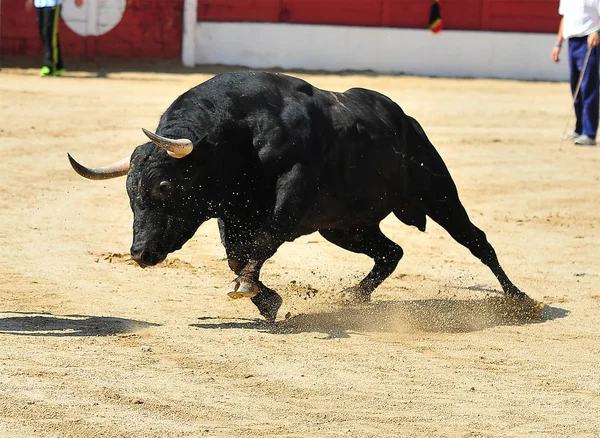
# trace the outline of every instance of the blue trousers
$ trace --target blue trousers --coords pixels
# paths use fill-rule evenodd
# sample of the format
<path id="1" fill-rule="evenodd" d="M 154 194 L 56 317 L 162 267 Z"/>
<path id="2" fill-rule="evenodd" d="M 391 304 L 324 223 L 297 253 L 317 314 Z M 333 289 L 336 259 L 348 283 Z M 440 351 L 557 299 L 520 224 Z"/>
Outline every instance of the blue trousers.
<path id="1" fill-rule="evenodd" d="M 574 103 L 576 118 L 575 132 L 586 135 L 595 139 L 597 133 L 599 121 L 599 113 L 600 93 L 599 88 L 600 84 L 599 73 L 600 46 L 597 46 L 592 49 L 578 95 Z M 574 95 L 578 83 L 588 49 L 587 44 L 587 37 L 575 37 L 568 40 L 571 91 Z"/>

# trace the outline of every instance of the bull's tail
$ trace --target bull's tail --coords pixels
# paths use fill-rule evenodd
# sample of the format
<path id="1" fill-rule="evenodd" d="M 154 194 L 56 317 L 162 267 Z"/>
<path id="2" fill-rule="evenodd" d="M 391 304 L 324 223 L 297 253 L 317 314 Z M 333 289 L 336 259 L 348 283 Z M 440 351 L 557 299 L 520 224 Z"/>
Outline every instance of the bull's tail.
<path id="1" fill-rule="evenodd" d="M 459 203 L 455 185 L 445 164 L 419 123 L 414 118 L 402 113 L 403 140 L 406 147 L 406 152 L 402 193 L 403 203 L 392 211 L 404 224 L 416 226 L 420 231 L 425 231 L 426 227 L 427 203 L 434 201 L 446 200 Z"/>

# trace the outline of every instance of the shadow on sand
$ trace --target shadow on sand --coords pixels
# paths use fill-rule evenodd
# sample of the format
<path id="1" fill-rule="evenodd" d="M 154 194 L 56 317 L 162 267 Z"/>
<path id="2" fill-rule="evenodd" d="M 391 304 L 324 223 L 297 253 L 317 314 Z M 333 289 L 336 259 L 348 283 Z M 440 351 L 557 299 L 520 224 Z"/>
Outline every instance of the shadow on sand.
<path id="1" fill-rule="evenodd" d="M 153 59 L 131 58 L 132 59 L 98 57 L 92 60 L 85 60 L 72 57 L 65 61 L 67 71 L 61 78 L 75 77 L 80 78 L 94 78 L 111 79 L 113 74 L 132 73 L 149 73 L 187 76 L 191 74 L 199 74 L 214 75 L 225 72 L 251 70 L 265 71 L 295 75 L 344 76 L 366 76 L 370 77 L 389 76 L 415 76 L 401 72 L 393 73 L 381 73 L 371 70 L 343 70 L 335 71 L 295 68 L 252 68 L 241 65 L 230 65 L 222 64 L 200 65 L 189 67 L 183 66 L 180 59 Z M 40 56 L 22 55 L 11 55 L 3 58 L 1 67 L 9 69 L 20 69 L 24 75 L 37 74 L 41 60 Z M 473 80 L 466 76 L 454 78 L 456 80 Z M 143 77 L 138 76 L 131 80 L 142 81 Z M 33 73 L 23 69 L 35 69 Z M 148 80 L 161 80 L 158 78 L 149 78 Z M 434 78 L 437 76 L 420 76 Z M 119 77 L 123 80 L 128 78 Z"/>
<path id="2" fill-rule="evenodd" d="M 225 65 L 219 64 L 184 67 L 179 59 L 139 59 L 107 58 L 99 57 L 92 60 L 85 60 L 74 58 L 68 59 L 66 63 L 67 73 L 62 77 L 67 78 L 74 76 L 81 78 L 109 78 L 112 73 L 161 73 L 181 75 L 200 74 L 214 75 L 222 72 L 248 70 L 253 69 L 239 65 Z M 348 70 L 336 72 L 332 72 L 321 70 L 316 70 L 269 68 L 259 68 L 259 70 L 284 73 L 289 72 L 311 75 L 328 75 L 345 76 L 350 75 L 379 76 L 381 75 L 371 70 L 361 71 Z M 41 60 L 40 56 L 20 55 L 6 56 L 2 61 L 2 67 L 6 68 L 27 69 L 39 69 Z"/>
<path id="3" fill-rule="evenodd" d="M 157 324 L 123 318 L 80 315 L 55 315 L 48 313 L 26 312 L 0 312 L 0 334 L 24 335 L 29 336 L 74 337 L 101 336 L 109 336 L 130 333 L 151 326 L 160 326 Z"/>
<path id="4" fill-rule="evenodd" d="M 202 318 L 200 323 L 191 324 L 195 327 L 205 329 L 252 329 L 275 334 L 296 334 L 306 332 L 316 332 L 326 334 L 328 338 L 339 338 L 348 337 L 351 332 L 409 333 L 420 332 L 455 333 L 478 331 L 501 325 L 520 325 L 541 323 L 568 316 L 569 311 L 545 305 L 536 317 L 518 312 L 502 297 L 493 296 L 482 299 L 463 300 L 447 299 L 438 299 L 395 301 L 379 301 L 356 307 L 342 307 L 326 312 L 307 314 L 301 314 L 270 324 L 262 320 L 237 320 L 229 322 L 209 322 L 213 318 Z"/>

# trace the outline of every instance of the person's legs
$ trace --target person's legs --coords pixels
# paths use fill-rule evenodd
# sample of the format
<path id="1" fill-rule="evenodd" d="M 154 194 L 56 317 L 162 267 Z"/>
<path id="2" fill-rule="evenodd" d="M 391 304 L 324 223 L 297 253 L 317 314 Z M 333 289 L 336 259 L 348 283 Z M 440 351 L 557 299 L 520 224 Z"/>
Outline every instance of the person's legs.
<path id="1" fill-rule="evenodd" d="M 53 73 L 61 72 L 61 74 L 64 69 L 59 34 L 59 27 L 61 11 L 61 5 L 58 5 L 54 10 L 52 20 L 52 38 L 53 60 Z"/>
<path id="2" fill-rule="evenodd" d="M 581 133 L 592 139 L 596 138 L 599 120 L 599 106 L 600 102 L 599 97 L 599 54 L 600 48 L 597 46 L 591 50 L 587 66 L 580 89 L 579 93 L 581 97 L 582 107 L 582 129 Z"/>
<path id="3" fill-rule="evenodd" d="M 38 24 L 39 30 L 44 50 L 43 65 L 40 76 L 48 76 L 57 73 L 62 73 L 64 67 L 63 64 L 59 36 L 60 6 L 53 8 L 37 8 Z"/>
<path id="4" fill-rule="evenodd" d="M 581 71 L 587 50 L 587 39 L 583 38 L 569 38 L 568 43 L 570 78 L 571 93 L 574 97 L 577 87 Z M 583 122 L 582 118 L 583 114 L 583 103 L 579 92 L 574 102 L 574 109 L 576 117 L 575 132 L 581 135 L 583 128 Z"/>
<path id="5" fill-rule="evenodd" d="M 41 74 L 44 75 L 44 73 L 49 74 L 52 70 L 52 40 L 51 33 L 52 27 L 51 12 L 50 8 L 36 8 L 39 32 L 44 52 L 43 59 L 43 65 Z"/>

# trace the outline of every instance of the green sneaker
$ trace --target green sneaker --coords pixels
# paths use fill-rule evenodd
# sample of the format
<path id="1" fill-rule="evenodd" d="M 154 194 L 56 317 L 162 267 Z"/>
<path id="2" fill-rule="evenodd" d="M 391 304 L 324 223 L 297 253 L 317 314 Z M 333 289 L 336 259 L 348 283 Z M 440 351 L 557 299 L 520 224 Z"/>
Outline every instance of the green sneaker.
<path id="1" fill-rule="evenodd" d="M 45 66 L 41 68 L 40 73 L 39 72 L 40 77 L 47 77 L 52 75 L 52 72 L 50 68 L 46 66 Z"/>
<path id="2" fill-rule="evenodd" d="M 54 76 L 60 76 L 66 72 L 66 69 L 62 68 L 64 69 L 59 69 L 54 72 L 53 75 Z"/>

